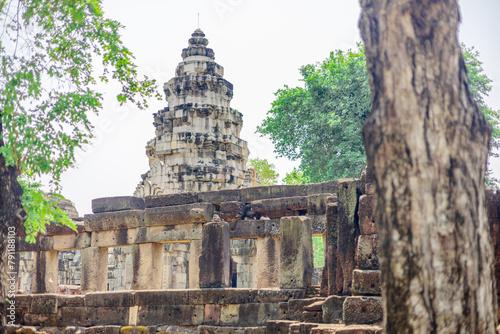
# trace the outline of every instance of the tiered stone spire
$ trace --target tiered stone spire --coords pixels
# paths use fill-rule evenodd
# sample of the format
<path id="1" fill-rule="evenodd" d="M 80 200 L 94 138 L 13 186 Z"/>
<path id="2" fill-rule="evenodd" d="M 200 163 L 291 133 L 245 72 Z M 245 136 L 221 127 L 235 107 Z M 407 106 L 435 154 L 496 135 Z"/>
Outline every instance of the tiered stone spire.
<path id="1" fill-rule="evenodd" d="M 143 175 L 143 181 L 136 187 L 135 196 L 142 196 L 194 191 L 206 191 L 238 188 L 253 185 L 253 171 L 245 171 L 248 155 L 247 142 L 239 138 L 242 125 L 242 114 L 230 107 L 230 102 L 233 96 L 233 85 L 223 78 L 224 68 L 216 63 L 214 51 L 207 47 L 208 43 L 204 33 L 198 27 L 189 40 L 189 46 L 181 51 L 183 60 L 178 66 L 174 78 L 164 84 L 164 90 L 169 106 L 154 114 L 154 124 L 156 128 L 156 137 L 147 143 L 146 152 L 149 159 L 150 171 Z"/>

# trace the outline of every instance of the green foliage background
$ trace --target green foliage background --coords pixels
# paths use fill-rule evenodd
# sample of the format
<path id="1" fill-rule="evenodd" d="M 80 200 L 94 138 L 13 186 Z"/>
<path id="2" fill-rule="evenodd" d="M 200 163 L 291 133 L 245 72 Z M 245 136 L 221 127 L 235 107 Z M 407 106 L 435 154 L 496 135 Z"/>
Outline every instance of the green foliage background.
<path id="1" fill-rule="evenodd" d="M 362 135 L 363 123 L 371 109 L 370 90 L 363 45 L 358 44 L 356 49 L 345 52 L 340 50 L 333 51 L 323 62 L 303 66 L 300 70 L 304 87 L 290 87 L 286 86 L 275 93 L 276 98 L 271 109 L 257 131 L 264 135 L 268 135 L 275 146 L 275 152 L 278 156 L 300 161 L 299 169 L 287 175 L 285 182 L 292 184 L 299 182 L 319 182 L 348 177 L 358 177 L 366 165 L 366 157 Z M 480 107 L 493 129 L 492 148 L 500 149 L 500 111 L 492 109 L 486 105 L 484 98 L 491 90 L 491 81 L 485 74 L 477 51 L 462 44 L 462 51 L 468 72 L 469 86 L 476 102 Z M 488 187 L 499 183 L 492 176 L 489 169 L 485 179 Z M 491 149 L 490 156 L 498 156 Z"/>
<path id="2" fill-rule="evenodd" d="M 254 167 L 259 175 L 262 186 L 276 185 L 278 183 L 278 179 L 279 175 L 276 171 L 275 165 L 270 163 L 265 159 L 255 158 L 250 160 L 248 164 L 250 167 Z"/>
<path id="3" fill-rule="evenodd" d="M 365 118 L 371 109 L 369 84 L 363 47 L 359 44 L 357 49 L 345 52 L 338 50 L 331 53 L 329 58 L 320 63 L 303 66 L 300 70 L 305 87 L 286 87 L 275 92 L 277 98 L 272 104 L 272 108 L 258 130 L 261 134 L 270 136 L 278 156 L 300 161 L 300 170 L 308 182 L 318 182 L 347 177 L 357 177 L 365 167 L 366 161 L 361 129 Z"/>
<path id="4" fill-rule="evenodd" d="M 321 236 L 313 236 L 313 243 L 314 263 L 314 267 L 322 267 L 325 265 L 324 252 L 324 248 L 323 237 Z"/>

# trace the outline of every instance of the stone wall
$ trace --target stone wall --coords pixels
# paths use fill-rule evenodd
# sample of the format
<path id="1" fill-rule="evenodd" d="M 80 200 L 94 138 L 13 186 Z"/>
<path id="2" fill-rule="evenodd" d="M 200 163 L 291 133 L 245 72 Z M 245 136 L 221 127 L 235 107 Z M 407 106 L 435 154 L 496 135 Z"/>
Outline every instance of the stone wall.
<path id="1" fill-rule="evenodd" d="M 111 329 L 124 326 L 151 326 L 155 328 L 163 325 L 184 326 L 188 329 L 201 325 L 246 327 L 251 326 L 264 326 L 268 320 L 280 318 L 281 309 L 280 305 L 292 299 L 304 298 L 304 289 L 284 289 L 280 290 L 272 289 L 233 289 L 229 290 L 213 289 L 194 289 L 190 290 L 150 290 L 119 292 L 106 292 L 88 293 L 82 296 L 68 296 L 53 294 L 18 295 L 16 301 L 19 306 L 17 317 L 22 320 L 25 326 L 62 327 L 75 326 L 82 327 L 105 326 Z"/>

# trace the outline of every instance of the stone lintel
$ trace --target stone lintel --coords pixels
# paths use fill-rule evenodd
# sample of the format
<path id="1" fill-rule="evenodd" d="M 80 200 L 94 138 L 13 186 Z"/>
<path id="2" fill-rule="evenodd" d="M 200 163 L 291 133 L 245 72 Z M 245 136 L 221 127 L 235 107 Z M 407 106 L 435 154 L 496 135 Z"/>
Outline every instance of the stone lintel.
<path id="1" fill-rule="evenodd" d="M 277 186 L 264 186 L 244 188 L 240 189 L 241 202 L 246 203 L 250 203 L 257 200 L 276 198 L 289 197 L 302 196 L 306 196 L 307 192 L 306 185 L 281 185 Z"/>
<path id="2" fill-rule="evenodd" d="M 230 236 L 231 239 L 245 239 L 255 237 L 276 236 L 280 235 L 280 219 L 270 219 L 268 220 L 243 220 L 233 221 L 229 222 Z"/>
<path id="3" fill-rule="evenodd" d="M 55 235 L 60 235 L 75 234 L 85 232 L 85 227 L 83 223 L 84 222 L 73 220 L 73 224 L 74 222 L 76 226 L 76 231 L 71 228 L 68 226 L 62 225 L 58 223 L 52 223 L 47 226 L 46 227 L 46 235 L 52 236 Z"/>
<path id="4" fill-rule="evenodd" d="M 152 196 L 145 196 L 145 207 L 148 208 L 180 205 L 198 203 L 198 193 L 194 192 L 185 192 L 181 193 L 171 194 Z"/>
<path id="5" fill-rule="evenodd" d="M 122 229 L 112 230 L 96 231 L 92 232 L 92 236 L 91 241 L 92 247 L 121 247 L 133 244 L 136 238 L 136 227 L 131 229 Z"/>
<path id="6" fill-rule="evenodd" d="M 195 223 L 193 224 L 172 225 L 162 226 L 155 226 L 147 227 L 147 238 L 148 242 L 164 243 L 171 242 L 188 242 L 191 240 L 201 240 L 202 236 L 202 223 Z M 138 235 L 140 230 L 141 234 L 143 228 L 138 229 Z M 139 239 L 139 235 L 136 237 Z"/>
<path id="7" fill-rule="evenodd" d="M 83 249 L 91 246 L 91 233 L 87 232 L 77 234 L 70 234 L 60 235 L 46 236 L 40 240 L 41 244 L 40 250 L 54 250 L 63 251 L 68 250 Z"/>
<path id="8" fill-rule="evenodd" d="M 206 203 L 198 203 L 194 204 L 181 205 L 165 207 L 147 208 L 145 211 L 145 225 L 148 226 L 177 225 L 183 224 L 204 223 L 212 220 L 214 210 L 212 204 Z"/>
<path id="9" fill-rule="evenodd" d="M 303 214 L 307 212 L 307 196 L 295 196 L 293 197 L 289 197 L 268 199 L 256 200 L 251 202 L 251 210 L 269 218 L 279 218 L 285 216 L 292 216 Z"/>
<path id="10" fill-rule="evenodd" d="M 84 222 L 86 231 L 98 231 L 107 230 L 126 229 L 135 228 L 140 226 L 144 226 L 144 210 L 126 210 L 128 211 L 123 211 L 100 213 L 86 215 L 84 216 L 85 220 Z"/>
<path id="11" fill-rule="evenodd" d="M 95 213 L 113 212 L 117 211 L 134 210 L 144 210 L 145 206 L 144 201 L 142 198 L 130 196 L 124 196 L 120 197 L 109 197 L 93 199 L 92 202 L 92 212 Z"/>

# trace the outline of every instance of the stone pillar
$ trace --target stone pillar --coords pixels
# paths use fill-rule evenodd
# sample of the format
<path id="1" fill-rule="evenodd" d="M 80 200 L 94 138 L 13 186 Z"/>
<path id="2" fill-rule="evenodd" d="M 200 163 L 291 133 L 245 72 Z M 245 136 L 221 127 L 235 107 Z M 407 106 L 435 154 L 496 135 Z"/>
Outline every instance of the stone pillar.
<path id="1" fill-rule="evenodd" d="M 133 274 L 132 285 L 132 290 L 160 289 L 162 281 L 163 248 L 163 244 L 153 243 L 146 243 L 144 244 L 135 244 L 131 245 L 132 255 L 132 270 Z"/>
<path id="2" fill-rule="evenodd" d="M 33 278 L 32 289 L 32 293 L 57 293 L 58 281 L 58 251 L 50 250 L 52 251 L 45 251 L 35 252 L 35 260 Z"/>
<path id="3" fill-rule="evenodd" d="M 358 198 L 360 195 L 360 181 L 357 179 L 340 179 L 338 183 L 338 256 L 339 261 L 336 266 L 342 268 L 342 282 L 343 280 L 342 291 L 342 295 L 350 295 L 352 288 L 352 276 L 356 261 L 355 257 L 357 244 L 357 238 L 359 235 L 359 219 L 357 210 Z"/>
<path id="4" fill-rule="evenodd" d="M 334 295 L 341 294 L 343 285 L 342 274 L 342 269 L 338 265 L 338 248 L 337 250 L 338 242 L 338 207 L 337 203 L 328 203 L 326 210 L 326 220 L 325 243 L 325 268 L 324 272 L 326 276 L 325 280 L 321 280 L 327 285 L 321 289 L 328 295 Z"/>
<path id="5" fill-rule="evenodd" d="M 104 247 L 89 247 L 81 250 L 81 289 L 82 293 L 100 291 L 107 291 L 108 275 L 108 249 Z"/>
<path id="6" fill-rule="evenodd" d="M 280 287 L 284 289 L 299 288 L 306 288 L 311 284 L 313 267 L 312 227 L 311 219 L 303 216 L 298 216 L 294 217 L 281 217 L 280 224 Z"/>
<path id="7" fill-rule="evenodd" d="M 229 226 L 226 222 L 221 221 L 217 215 L 214 215 L 214 221 L 203 225 L 202 252 L 199 261 L 199 284 L 201 288 L 222 288 L 231 286 L 230 275 L 230 249 Z"/>
<path id="8" fill-rule="evenodd" d="M 189 289 L 196 289 L 200 288 L 200 280 L 199 282 L 200 274 L 199 259 L 202 253 L 202 240 L 192 240 L 190 244 L 189 265 L 189 269 L 188 267 L 189 273 L 188 275 L 189 279 Z"/>
<path id="9" fill-rule="evenodd" d="M 256 261 L 257 273 L 256 271 L 257 288 L 268 288 L 279 287 L 280 267 L 280 241 L 278 237 L 270 237 L 258 238 L 257 241 L 257 248 Z"/>

